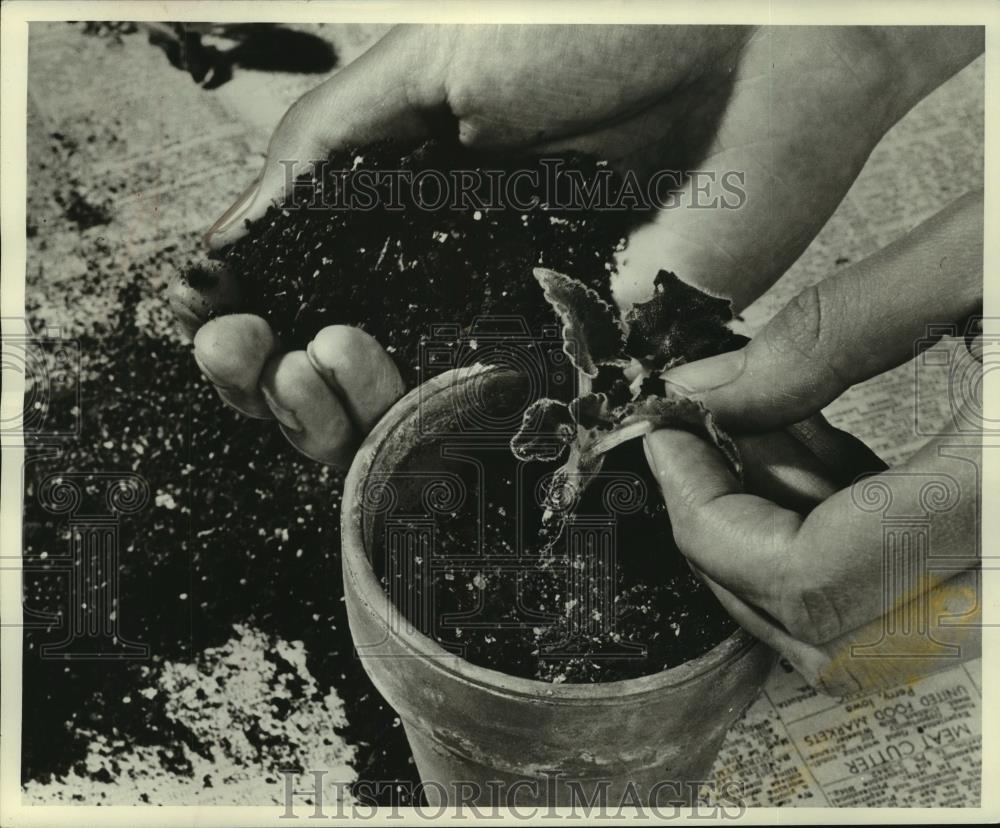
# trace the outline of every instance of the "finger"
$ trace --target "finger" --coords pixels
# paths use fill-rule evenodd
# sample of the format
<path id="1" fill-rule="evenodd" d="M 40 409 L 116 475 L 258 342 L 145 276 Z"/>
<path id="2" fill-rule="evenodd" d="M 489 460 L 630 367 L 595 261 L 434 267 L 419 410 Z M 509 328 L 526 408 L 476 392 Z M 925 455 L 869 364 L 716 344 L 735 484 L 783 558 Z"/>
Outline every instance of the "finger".
<path id="1" fill-rule="evenodd" d="M 663 429 L 645 437 L 646 456 L 661 488 L 677 545 L 698 569 L 758 606 L 772 606 L 780 593 L 781 568 L 789 561 L 788 549 L 802 523 L 801 516 L 759 496 L 741 493 L 739 483 L 717 450 L 706 442 L 687 432 Z"/>
<path id="2" fill-rule="evenodd" d="M 325 158 L 333 148 L 374 143 L 385 138 L 408 143 L 429 135 L 443 100 L 444 50 L 430 41 L 436 27 L 396 27 L 358 58 L 328 80 L 300 97 L 285 114 L 271 138 L 266 162 L 260 175 L 208 231 L 205 240 L 211 249 L 223 248 L 244 234 L 246 223 L 261 218 L 271 204 L 285 196 L 293 179 L 308 170 L 311 163 Z"/>
<path id="3" fill-rule="evenodd" d="M 743 482 L 746 492 L 766 498 L 784 507 L 805 514 L 840 488 L 834 477 L 805 445 L 786 432 L 780 431 L 734 437 L 743 463 Z"/>
<path id="4" fill-rule="evenodd" d="M 881 134 L 868 127 L 878 115 L 867 102 L 872 98 L 868 70 L 858 72 L 842 43 L 851 39 L 847 33 L 780 31 L 778 26 L 754 29 L 728 82 L 715 83 L 708 91 L 696 83 L 682 99 L 688 114 L 676 138 L 683 141 L 692 126 L 712 129 L 712 139 L 698 158 L 679 170 L 691 170 L 675 187 L 675 197 L 659 196 L 667 204 L 654 221 L 632 234 L 617 267 L 621 292 L 631 302 L 648 299 L 654 276 L 666 261 L 679 276 L 709 291 L 732 298 L 739 310 L 763 293 L 798 258 L 842 200 Z M 717 116 L 703 95 L 723 91 L 725 106 Z"/>
<path id="5" fill-rule="evenodd" d="M 743 464 L 743 488 L 747 493 L 768 499 L 777 505 L 805 515 L 819 504 L 863 475 L 884 471 L 886 467 L 866 446 L 851 435 L 830 426 L 820 414 L 801 424 L 798 430 L 792 429 L 735 437 Z"/>
<path id="6" fill-rule="evenodd" d="M 272 357 L 265 366 L 261 376 L 260 387 L 268 406 L 286 437 L 300 452 L 315 460 L 342 468 L 349 465 L 359 442 L 359 435 L 336 395 L 315 370 L 305 351 L 293 351 Z"/>
<path id="7" fill-rule="evenodd" d="M 220 262 L 208 261 L 173 278 L 168 291 L 168 302 L 182 332 L 188 340 L 193 340 L 198 329 L 213 316 L 232 312 L 240 308 L 241 294 L 237 282 Z"/>
<path id="8" fill-rule="evenodd" d="M 778 652 L 814 687 L 831 695 L 841 697 L 857 692 L 912 683 L 930 674 L 981 655 L 981 594 L 978 571 L 967 570 L 935 586 L 927 595 L 892 610 L 891 617 L 883 615 L 822 645 L 809 644 L 792 637 L 777 623 L 702 573 L 697 573 L 708 586 L 726 611 L 748 632 Z M 906 617 L 911 623 L 900 623 Z"/>
<path id="9" fill-rule="evenodd" d="M 901 468 L 870 477 L 829 497 L 804 519 L 759 497 L 738 493 L 737 482 L 719 456 L 708 444 L 689 434 L 664 430 L 647 437 L 648 457 L 660 484 L 679 548 L 712 579 L 777 620 L 795 638 L 810 644 L 826 642 L 883 614 L 887 608 L 912 599 L 955 573 L 976 565 L 978 558 L 978 474 L 980 454 L 973 436 L 934 439 Z M 899 515 L 920 524 L 899 523 Z"/>
<path id="10" fill-rule="evenodd" d="M 307 355 L 314 368 L 341 401 L 348 416 L 362 434 L 367 434 L 391 405 L 403 395 L 405 387 L 395 364 L 390 356 L 372 336 L 357 328 L 340 325 L 323 328 L 307 346 Z"/>
<path id="11" fill-rule="evenodd" d="M 726 611 L 741 627 L 784 657 L 811 685 L 816 686 L 828 666 L 829 658 L 820 648 L 795 639 L 776 622 L 742 600 L 735 594 L 699 571 L 700 576 Z"/>
<path id="12" fill-rule="evenodd" d="M 781 310 L 747 346 L 737 351 L 682 365 L 665 373 L 664 379 L 700 397 L 723 424 L 746 430 L 767 430 L 799 421 L 821 409 L 850 386 L 913 358 L 916 343 L 927 341 L 928 325 L 965 320 L 982 302 L 982 193 L 960 199 L 900 240 L 848 270 L 806 289 Z"/>
<path id="13" fill-rule="evenodd" d="M 830 424 L 820 412 L 802 421 L 788 425 L 784 431 L 802 444 L 819 461 L 831 480 L 838 484 L 836 488 L 842 488 L 856 481 L 859 477 L 884 471 L 888 466 L 869 447 L 853 435 Z"/>
<path id="14" fill-rule="evenodd" d="M 932 439 L 902 466 L 866 478 L 834 495 L 807 516 L 789 552 L 794 562 L 785 606 L 775 612 L 795 635 L 798 626 L 811 643 L 825 642 L 925 593 L 957 573 L 978 565 L 981 451 L 975 435 L 952 435 Z"/>
<path id="15" fill-rule="evenodd" d="M 194 357 L 202 373 L 217 389 L 222 399 L 229 405 L 247 416 L 263 419 L 271 419 L 272 415 L 257 386 L 265 363 L 278 346 L 266 320 L 257 316 L 246 314 L 232 314 L 212 319 L 200 327 L 194 337 Z"/>

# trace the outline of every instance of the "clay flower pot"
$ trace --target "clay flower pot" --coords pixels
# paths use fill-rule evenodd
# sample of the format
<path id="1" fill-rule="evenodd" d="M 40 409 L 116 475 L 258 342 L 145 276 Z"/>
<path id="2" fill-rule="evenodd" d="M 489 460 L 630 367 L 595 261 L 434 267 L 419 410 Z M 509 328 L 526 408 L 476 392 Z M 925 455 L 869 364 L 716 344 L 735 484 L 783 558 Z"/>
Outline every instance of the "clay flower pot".
<path id="1" fill-rule="evenodd" d="M 643 801 L 690 802 L 695 788 L 684 783 L 706 780 L 728 729 L 757 695 L 776 658 L 770 649 L 740 630 L 703 655 L 671 669 L 634 679 L 594 684 L 554 684 L 516 677 L 473 664 L 452 654 L 408 623 L 386 594 L 372 563 L 380 553 L 389 501 L 448 500 L 452 496 L 433 474 L 402 474 L 391 487 L 385 483 L 398 468 L 428 467 L 440 435 L 462 429 L 463 420 L 477 412 L 495 422 L 520 413 L 534 392 L 526 378 L 507 368 L 477 368 L 450 371 L 415 389 L 396 404 L 365 441 L 353 463 L 345 486 L 342 519 L 342 551 L 346 602 L 353 639 L 372 682 L 401 717 L 430 804 L 472 800 L 483 806 L 573 804 L 597 796 L 614 805 L 633 790 Z"/>

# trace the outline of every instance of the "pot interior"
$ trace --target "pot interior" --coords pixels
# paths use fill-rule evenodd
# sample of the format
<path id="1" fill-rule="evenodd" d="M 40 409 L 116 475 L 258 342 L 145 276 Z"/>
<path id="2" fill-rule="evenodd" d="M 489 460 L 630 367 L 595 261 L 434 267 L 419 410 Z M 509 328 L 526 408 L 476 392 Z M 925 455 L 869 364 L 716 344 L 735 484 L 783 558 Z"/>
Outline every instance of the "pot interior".
<path id="1" fill-rule="evenodd" d="M 470 373 L 440 388 L 428 382 L 418 389 L 412 405 L 404 410 L 373 456 L 362 486 L 361 497 L 364 541 L 369 560 L 377 574 L 383 569 L 377 555 L 385 537 L 386 521 L 401 516 L 419 516 L 452 502 L 448 495 L 456 483 L 456 477 L 466 485 L 471 473 L 469 464 L 455 457 L 455 451 L 468 446 L 474 451 L 509 451 L 510 438 L 520 424 L 523 413 L 536 397 L 536 391 L 529 375 L 511 369 L 493 368 Z"/>
<path id="2" fill-rule="evenodd" d="M 454 376 L 450 382 L 424 384 L 394 416 L 372 456 L 359 493 L 364 544 L 371 568 L 409 628 L 470 662 L 524 678 L 573 683 L 607 682 L 640 677 L 698 658 L 735 632 L 737 628 L 707 588 L 694 577 L 673 542 L 668 519 L 637 440 L 607 454 L 601 474 L 586 490 L 574 518 L 549 550 L 539 538 L 547 479 L 560 463 L 517 462 L 509 441 L 521 423 L 524 410 L 542 394 L 530 375 L 504 367 Z"/>

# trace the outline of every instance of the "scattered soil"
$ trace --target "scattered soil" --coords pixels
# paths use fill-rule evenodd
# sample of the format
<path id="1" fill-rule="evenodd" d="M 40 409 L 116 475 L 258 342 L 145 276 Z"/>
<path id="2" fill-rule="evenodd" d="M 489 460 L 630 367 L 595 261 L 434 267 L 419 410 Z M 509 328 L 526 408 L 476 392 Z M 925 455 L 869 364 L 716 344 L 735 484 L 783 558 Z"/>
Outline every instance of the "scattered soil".
<path id="1" fill-rule="evenodd" d="M 58 803 L 176 805 L 179 799 L 188 804 L 262 804 L 262 790 L 275 805 L 284 804 L 282 772 L 321 769 L 343 786 L 339 793 L 348 800 L 347 787 L 356 779 L 351 763 L 356 751 L 338 735 L 346 725 L 343 704 L 334 689 L 324 695 L 308 668 L 302 642 L 288 643 L 237 623 L 229 640 L 202 653 L 194 663 L 168 660 L 154 669 L 146 665 L 137 672 L 146 685 L 119 687 L 120 698 L 112 700 L 146 723 L 146 738 L 134 742 L 126 729 L 111 733 L 99 726 L 82 724 L 77 735 L 88 740 L 87 754 L 76 762 L 57 787 L 28 782 L 25 786 L 26 800 L 52 804 L 54 792 Z M 119 783 L 124 777 L 131 782 L 126 787 Z"/>
<path id="2" fill-rule="evenodd" d="M 125 275 L 100 240 L 80 240 L 89 266 L 72 288 L 80 308 L 113 306 L 110 325 L 93 324 L 75 338 L 82 366 L 62 383 L 51 383 L 52 372 L 36 371 L 28 379 L 46 384 L 39 394 L 29 389 L 24 397 L 40 427 L 27 441 L 24 523 L 24 590 L 28 624 L 24 632 L 23 707 L 22 779 L 41 786 L 62 779 L 87 802 L 129 795 L 110 783 L 125 774 L 153 801 L 208 801 L 203 778 L 209 772 L 223 804 L 244 795 L 253 805 L 282 788 L 272 760 L 326 761 L 331 781 L 343 765 L 343 781 L 400 779 L 415 784 L 416 772 L 397 716 L 375 691 L 354 654 L 342 597 L 339 532 L 340 474 L 300 456 L 271 424 L 247 419 L 226 408 L 199 375 L 188 350 L 169 336 L 170 312 L 147 292 L 189 262 L 178 250 L 163 250 L 133 261 Z M 72 595 L 67 585 L 67 566 L 72 566 L 70 516 L 47 511 L 41 486 L 54 475 L 72 481 L 85 495 L 79 511 L 107 514 L 104 493 L 109 476 L 138 474 L 149 488 L 149 501 L 135 513 L 119 516 L 117 557 L 112 568 L 118 587 L 117 617 L 121 636 L 150 648 L 146 659 L 109 661 L 76 658 L 93 642 L 86 638 L 64 653 L 43 658 L 39 649 L 65 639 Z M 182 700 L 181 674 L 209 689 L 224 662 L 225 682 L 198 704 Z M 109 608 L 94 604 L 82 609 L 83 622 L 97 624 Z M 87 551 L 81 566 L 104 572 L 98 552 Z M 277 657 L 287 646 L 297 653 L 291 674 Z M 214 723 L 224 713 L 234 718 L 225 734 Z M 45 327 L 39 309 L 28 308 L 37 330 Z M 49 349 L 40 347 L 31 364 L 46 361 Z M 126 287 L 108 295 L 111 278 Z M 54 441 L 48 434 L 74 432 L 78 433 Z M 261 667 L 261 659 L 275 668 L 273 677 Z M 244 687 L 240 672 L 257 678 Z"/>

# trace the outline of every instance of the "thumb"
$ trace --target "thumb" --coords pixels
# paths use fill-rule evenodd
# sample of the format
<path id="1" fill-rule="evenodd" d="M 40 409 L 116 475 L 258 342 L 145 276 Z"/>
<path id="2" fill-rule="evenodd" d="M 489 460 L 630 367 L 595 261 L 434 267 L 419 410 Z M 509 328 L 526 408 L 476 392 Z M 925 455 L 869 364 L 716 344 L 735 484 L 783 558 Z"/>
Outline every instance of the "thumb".
<path id="1" fill-rule="evenodd" d="M 724 425 L 738 431 L 770 430 L 803 420 L 837 398 L 846 388 L 906 362 L 941 335 L 942 328 L 975 312 L 982 303 L 982 193 L 963 197 L 894 243 L 847 270 L 804 290 L 779 312 L 748 345 L 742 349 L 679 366 L 665 373 L 663 379 L 698 397 Z"/>
<path id="2" fill-rule="evenodd" d="M 335 149 L 390 139 L 413 143 L 432 134 L 432 123 L 445 105 L 443 80 L 447 55 L 443 45 L 436 43 L 439 27 L 395 27 L 369 50 L 325 82 L 306 93 L 289 108 L 272 135 L 265 164 L 259 175 L 209 229 L 204 240 L 212 250 L 230 245 L 245 233 L 246 222 L 260 219 L 272 203 L 282 200 L 296 178 Z"/>

